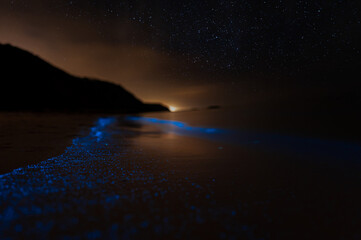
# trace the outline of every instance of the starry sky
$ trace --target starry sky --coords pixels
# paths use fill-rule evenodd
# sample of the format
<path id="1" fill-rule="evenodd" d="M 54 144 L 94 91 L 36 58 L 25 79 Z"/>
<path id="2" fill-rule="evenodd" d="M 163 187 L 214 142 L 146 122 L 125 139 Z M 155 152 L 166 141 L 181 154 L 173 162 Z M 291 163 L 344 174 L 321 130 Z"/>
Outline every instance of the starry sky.
<path id="1" fill-rule="evenodd" d="M 359 0 L 292 0 L 256 1 L 252 0 L 226 1 L 187 0 L 183 1 L 157 0 L 152 1 L 80 0 L 0 0 L 0 43 L 8 43 L 26 49 L 72 74 L 97 78 L 120 84 L 144 101 L 158 102 L 177 107 L 190 107 L 205 106 L 214 104 L 227 105 L 241 104 L 250 100 L 250 96 L 256 92 L 264 92 L 264 89 L 275 92 L 280 88 L 302 88 L 309 87 L 310 82 L 322 82 L 323 86 L 339 80 L 335 79 L 319 79 L 322 74 L 336 67 L 345 69 L 360 61 L 361 41 L 361 16 Z"/>

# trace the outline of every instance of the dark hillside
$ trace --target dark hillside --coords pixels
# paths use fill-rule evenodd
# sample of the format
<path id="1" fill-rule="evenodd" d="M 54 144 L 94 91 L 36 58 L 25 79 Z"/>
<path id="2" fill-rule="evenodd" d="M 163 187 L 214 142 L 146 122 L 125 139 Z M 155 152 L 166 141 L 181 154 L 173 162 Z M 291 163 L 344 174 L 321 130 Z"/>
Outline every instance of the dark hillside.
<path id="1" fill-rule="evenodd" d="M 156 104 L 144 104 L 130 93 L 120 86 L 110 83 L 91 79 L 74 77 L 42 60 L 40 58 L 18 48 L 8 45 L 0 45 L 0 69 L 1 73 L 0 82 L 0 111 L 44 111 L 67 112 L 117 112 L 121 113 L 134 112 L 159 111 L 169 111 L 166 107 Z"/>

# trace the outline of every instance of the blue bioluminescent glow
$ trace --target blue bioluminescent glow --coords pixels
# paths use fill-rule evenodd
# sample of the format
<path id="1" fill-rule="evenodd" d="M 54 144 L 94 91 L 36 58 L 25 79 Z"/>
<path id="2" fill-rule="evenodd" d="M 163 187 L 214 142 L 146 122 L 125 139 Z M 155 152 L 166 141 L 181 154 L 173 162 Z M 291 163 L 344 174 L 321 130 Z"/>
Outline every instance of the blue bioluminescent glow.
<path id="1" fill-rule="evenodd" d="M 219 207 L 213 204 L 213 193 L 209 188 L 193 182 L 187 177 L 174 181 L 168 181 L 178 175 L 177 169 L 159 167 L 159 162 L 142 151 L 141 146 L 130 147 L 129 142 L 118 130 L 117 119 L 112 117 L 98 119 L 86 135 L 73 139 L 72 145 L 66 148 L 63 154 L 46 160 L 37 164 L 17 169 L 11 172 L 0 176 L 0 239 L 51 239 L 54 233 L 61 235 L 55 236 L 64 239 L 120 239 L 141 238 L 150 234 L 162 238 L 165 229 L 174 229 L 175 234 L 182 234 L 179 238 L 189 238 L 188 232 L 182 231 L 178 224 L 184 225 L 202 221 L 207 217 L 215 219 L 222 214 L 222 229 L 232 225 L 234 215 L 231 209 L 223 206 Z M 192 214 L 175 214 L 165 211 L 173 206 L 163 199 L 174 199 L 178 197 L 183 200 L 178 207 L 182 209 L 192 209 Z M 193 199 L 202 199 L 202 205 L 196 205 L 199 201 L 190 200 L 189 191 L 195 192 Z M 238 227 L 232 227 L 232 232 L 242 234 Z M 184 124 L 175 123 L 177 127 L 188 127 Z"/>
<path id="2" fill-rule="evenodd" d="M 104 133 L 104 128 L 111 124 L 115 122 L 117 120 L 114 118 L 99 118 L 95 126 L 91 128 L 90 136 L 95 136 L 97 141 L 101 141 L 104 136 L 105 132 Z"/>
<path id="3" fill-rule="evenodd" d="M 176 133 L 180 135 L 197 135 L 199 136 L 204 135 L 206 138 L 210 134 L 217 134 L 226 132 L 226 130 L 224 129 L 211 128 L 203 127 L 196 127 L 190 126 L 184 122 L 169 120 L 153 118 L 134 116 L 127 116 L 126 120 L 139 122 L 145 124 L 147 124 L 162 125 L 162 129 L 168 132 L 172 132 Z"/>
<path id="4" fill-rule="evenodd" d="M 361 159 L 361 147 L 359 144 L 332 140 L 319 139 L 273 133 L 269 132 L 260 132 L 245 130 L 226 129 L 206 127 L 198 127 L 190 126 L 184 122 L 169 120 L 136 116 L 128 116 L 125 120 L 134 121 L 146 125 L 148 124 L 155 125 L 166 133 L 204 138 L 209 140 L 240 145 L 245 145 L 259 148 L 260 150 L 273 151 L 295 154 L 304 156 L 306 155 L 314 157 L 322 156 L 326 156 L 330 158 L 339 158 L 345 160 L 354 160 Z"/>
<path id="5" fill-rule="evenodd" d="M 188 172 L 164 165 L 164 161 L 144 151 L 141 145 L 135 145 L 118 130 L 122 127 L 115 117 L 98 119 L 85 135 L 75 138 L 71 146 L 67 147 L 61 155 L 46 160 L 37 164 L 18 169 L 0 176 L 0 239 L 51 239 L 54 234 L 64 234 L 58 238 L 71 239 L 124 239 L 143 238 L 150 235 L 162 238 L 165 230 L 171 236 L 183 239 L 193 238 L 189 231 L 185 231 L 183 226 L 192 226 L 203 223 L 209 219 L 216 221 L 220 229 L 226 229 L 237 237 L 247 235 L 254 239 L 253 234 L 255 227 L 253 221 L 239 223 L 234 219 L 251 210 L 242 202 L 232 205 L 217 205 L 213 185 L 219 182 L 217 177 L 212 176 L 200 182 Z M 193 127 L 182 122 L 134 117 L 127 120 L 140 121 L 144 124 L 156 124 L 168 131 L 181 135 L 185 134 L 233 144 L 256 148 L 260 150 L 290 152 L 292 157 L 302 153 L 308 156 L 332 156 L 344 160 L 352 158 L 359 160 L 361 155 L 360 146 L 355 144 L 262 133 L 216 128 Z M 174 206 L 174 199 L 176 199 L 176 207 L 187 214 L 181 214 L 170 211 Z M 222 144 L 218 150 L 227 151 L 227 145 Z M 221 216 L 223 221 L 218 222 Z"/>

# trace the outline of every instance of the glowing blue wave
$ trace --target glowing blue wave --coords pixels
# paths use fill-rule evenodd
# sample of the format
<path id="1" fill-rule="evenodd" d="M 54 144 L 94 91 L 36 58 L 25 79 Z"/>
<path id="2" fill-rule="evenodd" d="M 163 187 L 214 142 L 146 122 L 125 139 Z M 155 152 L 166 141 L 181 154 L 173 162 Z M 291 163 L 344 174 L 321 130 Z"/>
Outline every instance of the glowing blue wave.
<path id="1" fill-rule="evenodd" d="M 185 123 L 180 121 L 168 120 L 153 118 L 134 116 L 127 116 L 126 120 L 139 122 L 144 124 L 148 124 L 163 125 L 162 129 L 167 130 L 170 132 L 174 132 L 180 134 L 194 135 L 201 134 L 214 134 L 225 133 L 226 131 L 227 130 L 217 128 L 197 127 L 189 126 L 189 125 Z"/>
<path id="2" fill-rule="evenodd" d="M 257 147 L 258 149 L 275 152 L 289 153 L 304 156 L 335 158 L 345 160 L 357 160 L 361 159 L 361 148 L 360 144 L 333 140 L 319 139 L 273 133 L 257 132 L 253 131 L 215 128 L 198 127 L 190 126 L 183 122 L 177 121 L 135 116 L 128 116 L 125 120 L 134 121 L 146 125 L 150 124 L 158 126 L 163 131 L 167 133 L 204 138 L 209 140 L 216 141 L 223 143 L 227 143 Z"/>
<path id="3" fill-rule="evenodd" d="M 98 239 L 102 238 L 120 239 L 138 238 L 138 233 L 152 233 L 161 238 L 162 228 L 159 227 L 159 221 L 167 229 L 174 229 L 180 233 L 179 222 L 183 225 L 204 222 L 206 218 L 217 219 L 222 216 L 222 230 L 227 228 L 242 237 L 245 231 L 253 232 L 247 225 L 235 225 L 234 217 L 243 210 L 243 204 L 227 207 L 215 205 L 210 185 L 200 185 L 192 181 L 187 177 L 174 181 L 170 181 L 181 174 L 175 174 L 175 169 L 157 168 L 158 163 L 139 148 L 128 149 L 130 143 L 121 140 L 117 134 L 118 123 L 116 117 L 109 118 L 99 118 L 86 136 L 78 137 L 73 140 L 73 144 L 66 149 L 63 154 L 34 165 L 14 170 L 13 172 L 0 176 L 0 239 L 51 239 L 51 234 L 58 232 L 64 234 L 64 229 L 73 229 L 77 231 L 73 239 Z M 360 160 L 361 148 L 358 144 L 262 133 L 190 126 L 182 122 L 140 117 L 129 117 L 126 119 L 147 124 L 155 124 L 175 133 L 204 137 L 222 142 L 228 141 L 232 143 L 243 144 L 279 152 L 289 151 L 294 154 L 309 153 L 313 156 L 327 154 L 345 160 L 349 158 Z M 203 202 L 199 205 L 195 205 L 190 201 L 186 201 L 178 207 L 191 210 L 193 214 L 174 214 L 163 210 L 170 206 L 161 201 L 174 192 L 179 199 L 189 199 L 189 191 L 194 188 L 195 203 Z M 135 213 L 134 209 L 139 209 L 140 201 L 148 211 Z M 95 219 L 98 225 L 109 224 L 101 229 L 93 229 Z M 123 219 L 118 217 L 118 213 L 122 213 Z M 186 235 L 178 238 L 190 238 Z M 172 223 L 171 218 L 177 220 Z"/>
<path id="4" fill-rule="evenodd" d="M 241 208 L 237 206 L 214 206 L 213 192 L 209 188 L 191 181 L 188 177 L 181 177 L 174 181 L 174 176 L 184 176 L 176 173 L 178 169 L 159 167 L 159 161 L 155 161 L 153 157 L 149 157 L 138 147 L 130 148 L 128 143 L 120 134 L 116 118 L 99 118 L 88 134 L 74 139 L 72 145 L 65 149 L 64 153 L 34 165 L 14 170 L 13 172 L 0 176 L 0 239 L 53 239 L 56 232 L 58 239 L 131 239 L 136 238 L 143 239 L 145 235 L 154 238 L 163 238 L 164 229 L 175 229 L 168 233 L 176 234 L 180 232 L 187 235 L 176 237 L 183 239 L 190 238 L 190 234 L 179 226 L 196 223 L 203 223 L 206 218 L 216 219 L 221 214 L 223 219 L 221 229 L 232 225 L 235 215 Z M 191 214 L 174 214 L 167 210 L 171 206 L 163 199 L 173 199 L 173 195 L 182 200 L 177 207 L 191 211 Z M 191 188 L 194 193 L 194 199 L 201 199 L 202 205 L 197 205 L 190 201 L 188 195 Z M 242 234 L 240 227 L 235 226 L 232 232 Z"/>

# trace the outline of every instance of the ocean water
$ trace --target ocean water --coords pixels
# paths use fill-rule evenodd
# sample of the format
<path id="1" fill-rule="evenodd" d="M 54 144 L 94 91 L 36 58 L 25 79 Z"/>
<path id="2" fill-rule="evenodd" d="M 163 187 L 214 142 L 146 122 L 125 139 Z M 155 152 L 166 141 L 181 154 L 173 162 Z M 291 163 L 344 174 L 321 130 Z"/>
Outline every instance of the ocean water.
<path id="1" fill-rule="evenodd" d="M 3 147 L 1 165 L 5 167 L 0 176 L 0 238 L 21 238 L 116 239 L 172 238 L 243 239 L 356 239 L 360 237 L 360 173 L 361 145 L 346 128 L 341 131 L 332 131 L 332 126 L 305 116 L 226 108 L 202 111 L 169 113 L 152 113 L 136 115 L 95 115 L 9 114 L 1 115 L 0 141 Z M 9 162 L 17 162 L 9 167 Z"/>
<path id="2" fill-rule="evenodd" d="M 257 150 L 257 152 L 270 153 L 275 153 L 294 158 L 298 158 L 303 161 L 327 162 L 337 164 L 337 162 L 344 164 L 357 165 L 361 156 L 361 142 L 354 126 L 346 126 L 346 127 L 330 125 L 315 116 L 301 116 L 290 113 L 260 112 L 244 111 L 244 109 L 232 108 L 209 110 L 189 112 L 163 113 L 153 113 L 136 116 L 127 116 L 121 120 L 124 125 L 130 124 L 128 128 L 141 134 L 142 138 L 150 137 L 152 144 L 158 140 L 160 145 L 167 144 L 169 138 L 172 138 L 174 142 L 184 138 L 195 138 L 204 140 L 205 144 L 211 144 L 219 145 L 217 150 L 224 150 L 224 148 Z M 181 148 L 182 144 L 173 143 Z"/>

